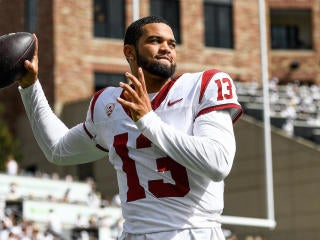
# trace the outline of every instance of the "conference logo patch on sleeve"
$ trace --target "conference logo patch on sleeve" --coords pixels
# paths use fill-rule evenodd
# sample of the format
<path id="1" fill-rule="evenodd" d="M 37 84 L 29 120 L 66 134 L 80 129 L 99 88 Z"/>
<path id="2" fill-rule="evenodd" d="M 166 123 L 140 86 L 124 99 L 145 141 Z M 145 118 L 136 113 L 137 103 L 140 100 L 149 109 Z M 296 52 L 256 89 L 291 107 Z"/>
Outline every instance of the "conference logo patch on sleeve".
<path id="1" fill-rule="evenodd" d="M 105 111 L 108 117 L 111 117 L 109 116 L 113 113 L 115 106 L 115 104 L 113 103 L 108 103 L 105 108 Z"/>

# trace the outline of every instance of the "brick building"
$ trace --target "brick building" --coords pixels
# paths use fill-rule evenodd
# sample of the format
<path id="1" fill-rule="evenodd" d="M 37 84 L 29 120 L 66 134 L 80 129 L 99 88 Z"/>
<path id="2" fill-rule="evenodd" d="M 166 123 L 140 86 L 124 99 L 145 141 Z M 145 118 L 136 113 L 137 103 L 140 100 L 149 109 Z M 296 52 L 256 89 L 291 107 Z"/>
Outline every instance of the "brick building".
<path id="1" fill-rule="evenodd" d="M 55 112 L 70 126 L 83 121 L 90 98 L 95 90 L 105 86 L 115 84 L 123 78 L 122 74 L 129 69 L 122 52 L 122 38 L 125 28 L 133 18 L 133 0 L 45 0 L 0 0 L 0 35 L 11 32 L 28 31 L 37 33 L 40 47 L 39 52 L 40 79 L 47 97 Z M 140 0 L 140 16 L 159 14 L 165 16 L 174 26 L 174 30 L 178 40 L 177 52 L 178 60 L 177 74 L 189 71 L 200 71 L 212 68 L 217 68 L 227 72 L 237 81 L 246 81 L 259 80 L 261 75 L 258 0 Z M 297 80 L 306 83 L 320 84 L 320 0 L 266 0 L 269 61 L 269 76 L 279 78 L 282 83 Z M 102 191 L 109 196 L 117 191 L 115 174 L 104 160 L 75 167 L 59 167 L 48 164 L 33 138 L 16 86 L 1 90 L 0 101 L 5 107 L 4 117 L 8 120 L 14 134 L 22 143 L 20 149 L 23 155 L 22 167 L 52 172 L 56 171 L 63 175 L 71 173 L 82 178 L 94 175 Z M 278 194 L 283 199 L 277 199 L 278 203 L 285 211 L 280 212 L 280 225 L 278 235 L 272 235 L 274 239 L 282 239 L 276 236 L 289 236 L 299 224 L 298 216 L 292 211 L 296 206 L 290 196 L 300 193 L 303 195 L 303 190 L 292 193 L 295 182 L 289 184 L 282 176 L 276 181 Z M 230 181 L 230 189 L 243 188 L 242 192 L 228 198 L 225 206 L 237 206 L 237 201 L 244 204 L 250 197 L 259 199 L 260 203 L 252 202 L 251 214 L 264 216 L 261 188 L 262 166 L 256 163 L 255 169 L 259 182 L 249 190 L 243 186 L 256 182 L 241 175 L 241 166 L 236 166 L 233 176 L 244 180 L 240 183 L 233 183 L 232 175 Z M 278 162 L 279 172 L 283 172 L 283 166 L 292 166 L 300 160 L 298 149 L 305 147 L 278 135 L 273 135 L 276 141 L 281 143 L 274 148 L 274 154 L 281 160 L 289 154 L 291 162 Z M 257 144 L 256 152 L 263 147 L 263 142 L 255 142 L 252 137 L 250 142 L 239 141 L 240 152 L 238 158 L 244 163 L 252 164 L 253 158 L 263 158 L 261 152 L 250 155 L 248 147 Z M 319 231 L 305 217 L 300 236 L 319 236 Z M 257 127 L 242 120 L 236 127 L 241 134 L 250 134 L 245 129 Z M 314 211 L 312 217 L 320 215 L 320 210 L 317 206 L 303 210 L 307 212 Z M 307 147 L 313 157 L 308 161 L 315 164 L 315 157 L 319 150 Z M 241 206 L 235 210 L 231 207 L 231 211 L 243 216 Z M 300 239 L 296 233 L 291 239 Z M 296 144 L 295 151 L 290 148 Z M 269 236 L 270 232 L 266 231 L 265 235 Z M 258 189 L 254 194 L 252 189 Z M 311 225 L 312 233 L 308 230 Z"/>
<path id="2" fill-rule="evenodd" d="M 57 111 L 64 103 L 77 101 L 90 97 L 95 89 L 108 84 L 113 73 L 114 79 L 118 79 L 122 73 L 129 69 L 123 56 L 121 39 L 125 28 L 132 20 L 132 8 L 133 0 L 122 0 L 112 4 L 108 1 L 96 0 L 69 1 L 53 0 L 44 1 L 34 0 L 1 0 L 0 5 L 1 20 L 0 25 L 0 34 L 19 31 L 29 31 L 37 33 L 40 44 L 40 77 L 45 82 L 44 87 L 49 100 Z M 244 81 L 250 81 L 254 78 L 260 79 L 260 56 L 258 0 L 185 0 L 181 1 L 173 0 L 140 0 L 140 16 L 151 14 L 160 14 L 168 18 L 175 25 L 175 32 L 179 40 L 178 51 L 178 73 L 189 71 L 199 71 L 210 68 L 219 68 L 231 74 L 234 79 Z M 320 0 L 287 0 L 282 1 L 274 0 L 268 0 L 266 14 L 268 23 L 269 53 L 269 75 L 278 77 L 283 81 L 297 80 L 320 83 L 320 72 L 319 68 L 320 54 Z M 289 67 L 298 62 L 299 68 L 291 72 Z"/>

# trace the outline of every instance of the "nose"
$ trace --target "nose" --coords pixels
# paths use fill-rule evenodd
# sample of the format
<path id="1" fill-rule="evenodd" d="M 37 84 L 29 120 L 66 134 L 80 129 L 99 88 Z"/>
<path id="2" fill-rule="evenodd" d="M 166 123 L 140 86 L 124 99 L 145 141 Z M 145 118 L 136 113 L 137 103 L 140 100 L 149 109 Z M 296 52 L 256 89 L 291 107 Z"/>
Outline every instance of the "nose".
<path id="1" fill-rule="evenodd" d="M 159 51 L 160 50 L 162 52 L 166 52 L 167 53 L 171 52 L 171 49 L 167 41 L 163 41 L 160 45 Z"/>

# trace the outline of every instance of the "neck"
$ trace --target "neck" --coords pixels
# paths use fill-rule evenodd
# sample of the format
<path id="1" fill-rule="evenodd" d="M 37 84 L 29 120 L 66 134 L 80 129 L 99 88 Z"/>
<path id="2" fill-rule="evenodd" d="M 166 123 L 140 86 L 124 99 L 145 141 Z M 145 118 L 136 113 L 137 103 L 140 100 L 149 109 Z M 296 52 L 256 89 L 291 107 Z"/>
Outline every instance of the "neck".
<path id="1" fill-rule="evenodd" d="M 160 91 L 165 84 L 171 80 L 170 78 L 166 79 L 156 78 L 145 78 L 145 81 L 148 94 L 149 93 L 155 93 Z"/>
<path id="2" fill-rule="evenodd" d="M 148 93 L 155 93 L 159 92 L 164 85 L 172 79 L 170 77 L 166 79 L 149 73 L 149 72 L 144 70 L 143 72 L 145 81 L 146 87 Z M 134 67 L 130 66 L 132 71 L 133 75 L 137 77 L 138 75 L 137 71 L 137 67 Z"/>

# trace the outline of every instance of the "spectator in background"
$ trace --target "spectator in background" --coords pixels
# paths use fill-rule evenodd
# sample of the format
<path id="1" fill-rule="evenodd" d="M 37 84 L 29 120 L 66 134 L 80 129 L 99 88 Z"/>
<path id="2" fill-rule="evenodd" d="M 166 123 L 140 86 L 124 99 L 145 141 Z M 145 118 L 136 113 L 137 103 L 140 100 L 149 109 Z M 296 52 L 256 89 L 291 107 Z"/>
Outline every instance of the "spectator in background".
<path id="1" fill-rule="evenodd" d="M 69 200 L 71 189 L 69 188 L 67 188 L 62 198 L 62 202 L 67 202 L 65 203 L 69 202 Z"/>
<path id="2" fill-rule="evenodd" d="M 11 200 L 16 200 L 21 198 L 22 196 L 20 192 L 19 191 L 18 184 L 15 182 L 11 182 L 9 186 L 8 192 L 6 196 L 6 199 Z"/>
<path id="3" fill-rule="evenodd" d="M 73 182 L 73 176 L 69 174 L 65 176 L 65 181 L 69 183 Z"/>
<path id="4" fill-rule="evenodd" d="M 89 206 L 96 207 L 100 207 L 101 203 L 101 193 L 97 191 L 96 185 L 94 181 L 87 181 L 90 185 L 90 191 L 88 193 L 87 203 Z"/>
<path id="5" fill-rule="evenodd" d="M 58 173 L 54 172 L 53 174 L 52 172 L 51 179 L 54 180 L 60 180 L 60 177 Z"/>
<path id="6" fill-rule="evenodd" d="M 34 240 L 42 240 L 44 239 L 44 235 L 43 234 L 40 230 L 39 226 L 35 224 L 33 227 L 32 232 L 31 239 Z"/>
<path id="7" fill-rule="evenodd" d="M 0 240 L 3 240 L 8 239 L 10 231 L 10 227 L 8 221 L 7 222 L 5 218 L 3 218 L 2 220 L 1 218 L 0 227 Z"/>
<path id="8" fill-rule="evenodd" d="M 47 232 L 51 234 L 56 237 L 61 238 L 62 234 L 62 225 L 60 217 L 55 213 L 53 209 L 50 209 L 48 219 L 49 219 L 48 223 Z"/>
<path id="9" fill-rule="evenodd" d="M 19 167 L 17 162 L 11 154 L 10 154 L 7 159 L 6 166 L 6 170 L 7 174 L 12 175 L 17 175 L 19 170 Z"/>
<path id="10" fill-rule="evenodd" d="M 77 216 L 76 223 L 75 221 L 75 226 L 79 228 L 84 228 L 88 227 L 89 223 L 88 224 L 88 219 L 84 217 L 84 216 L 79 213 Z"/>

